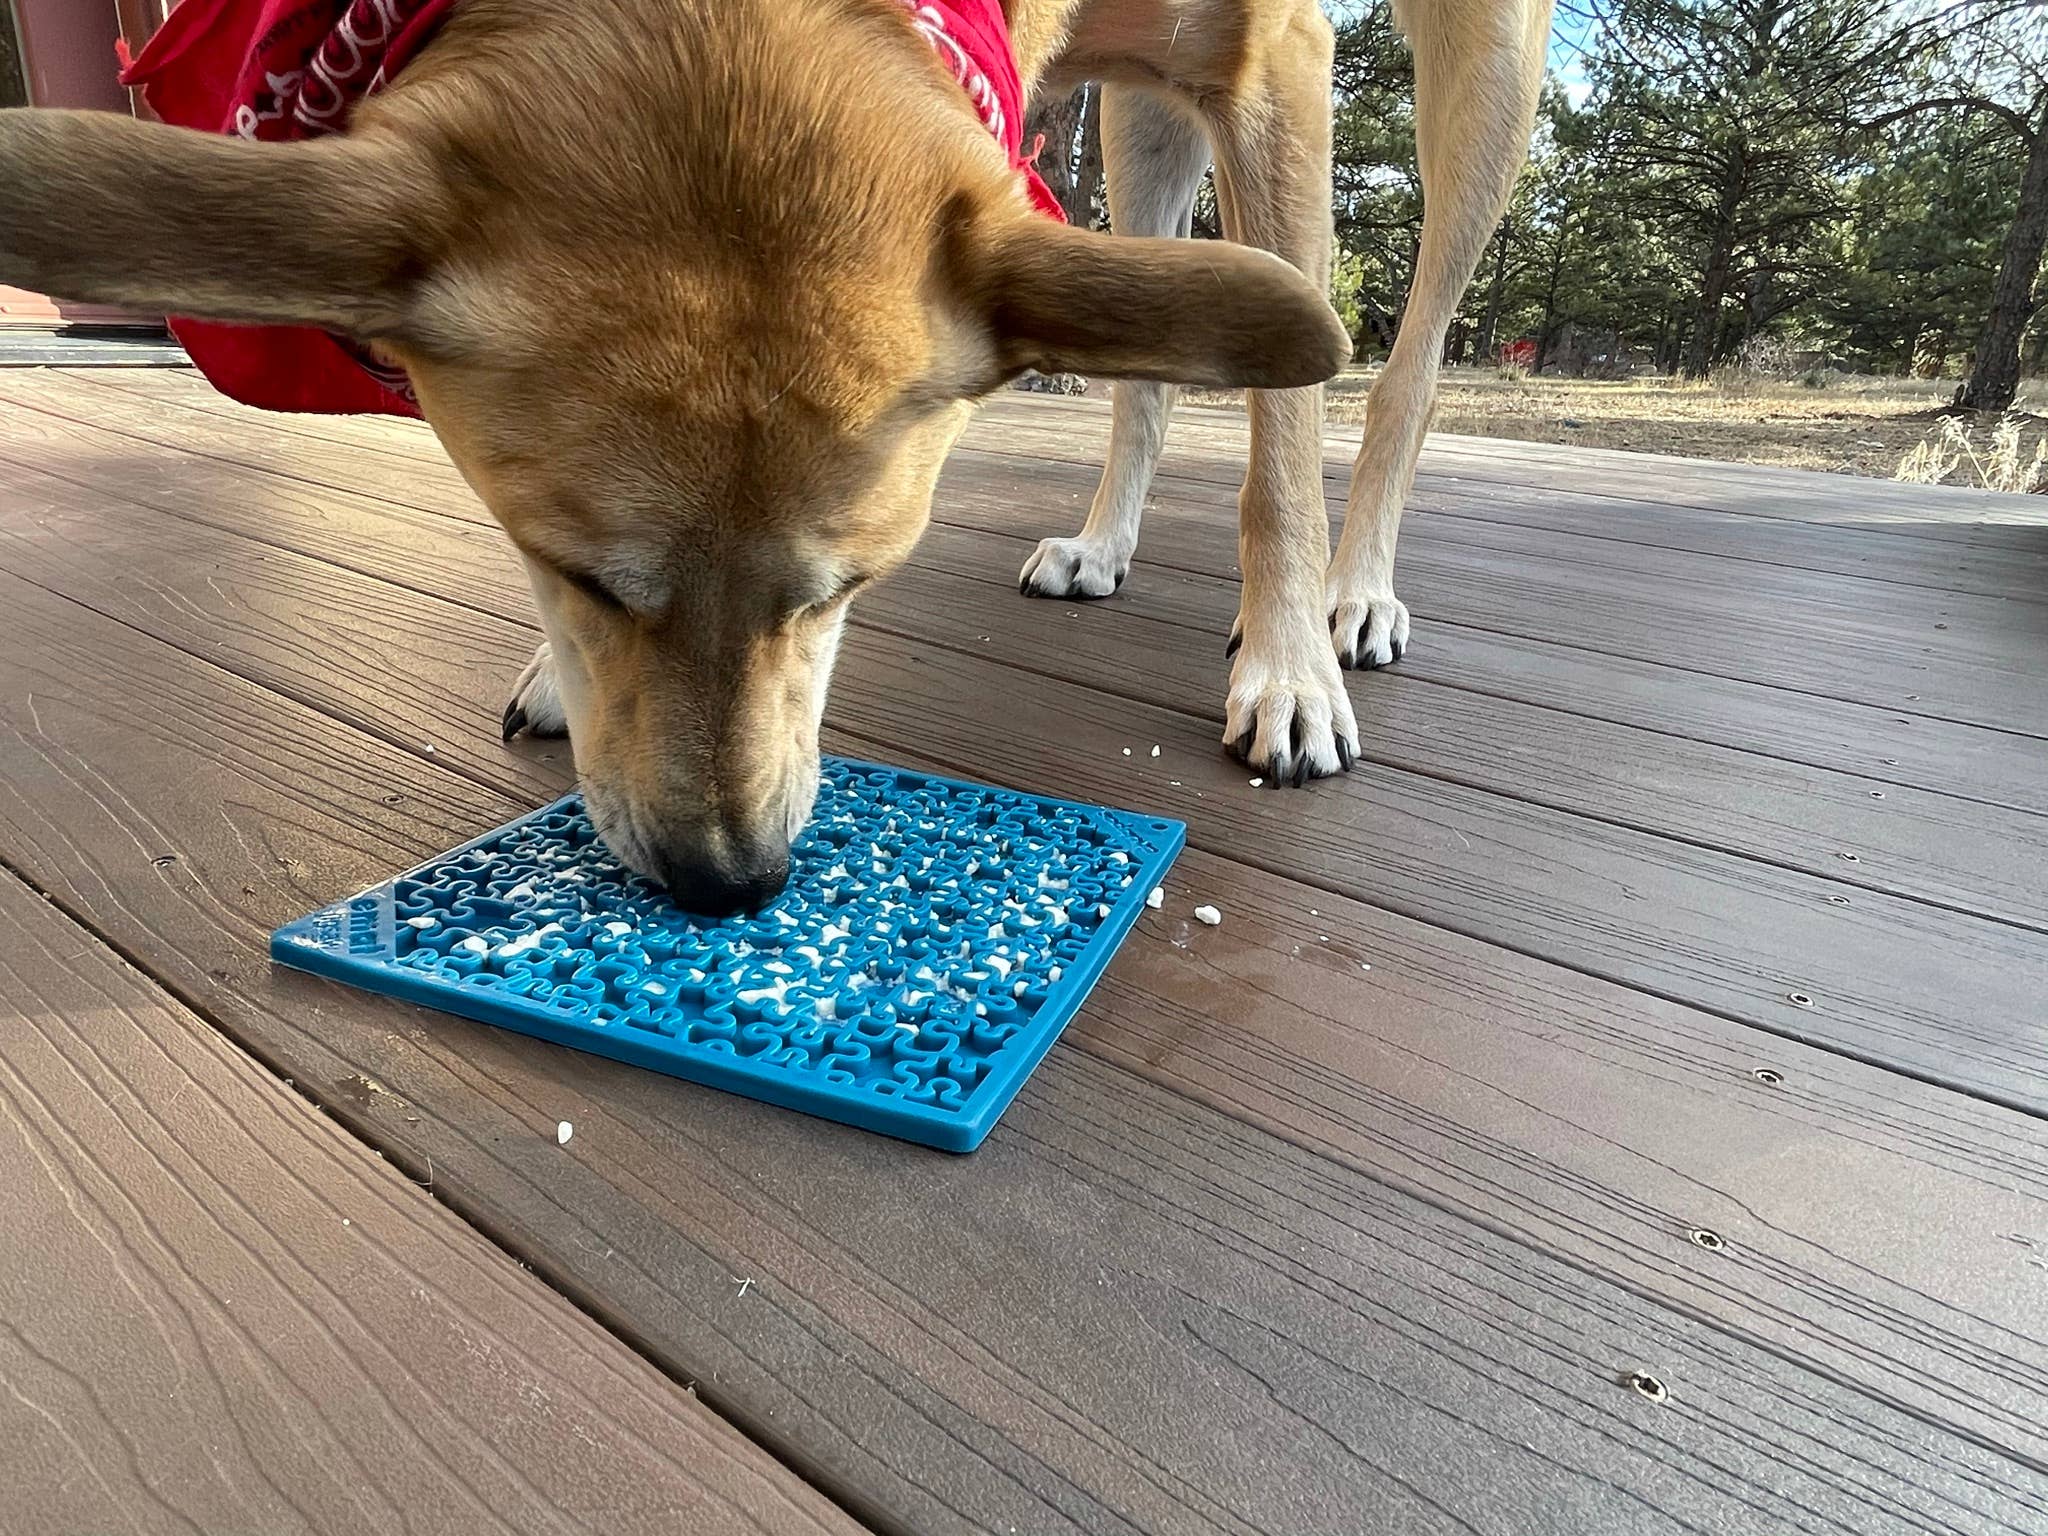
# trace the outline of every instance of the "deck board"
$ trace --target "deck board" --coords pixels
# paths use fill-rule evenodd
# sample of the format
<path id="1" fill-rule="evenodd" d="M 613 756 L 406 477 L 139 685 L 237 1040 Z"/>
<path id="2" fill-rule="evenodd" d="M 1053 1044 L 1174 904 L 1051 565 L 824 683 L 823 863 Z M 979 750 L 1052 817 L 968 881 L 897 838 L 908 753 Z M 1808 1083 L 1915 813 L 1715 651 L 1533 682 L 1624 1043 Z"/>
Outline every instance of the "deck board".
<path id="1" fill-rule="evenodd" d="M 12 877 L 0 876 L 0 1163 L 0 1419 L 0 1489 L 10 1528 L 26 1532 L 452 1530 L 510 1532 L 726 1530 L 789 1536 L 855 1532 L 859 1526 L 576 1310 Z"/>
<path id="2" fill-rule="evenodd" d="M 560 791 L 567 771 L 557 746 L 507 751 L 493 739 L 489 686 L 524 658 L 534 631 L 278 552 L 252 564 L 250 548 L 206 534 L 203 559 L 190 545 L 201 533 L 141 509 L 60 514 L 24 486 L 0 482 L 0 492 L 32 515 L 33 538 L 0 537 L 0 563 L 117 619 L 422 757 L 428 740 L 438 744 L 431 761 L 530 803 Z M 1016 738 L 997 742 L 947 699 L 976 699 L 1000 685 L 1000 672 L 987 659 L 963 658 L 951 669 L 940 654 L 858 631 L 848 648 L 836 718 L 862 733 L 861 750 L 900 759 L 913 751 L 947 769 L 1091 797 L 1177 803 L 1220 829 L 1192 796 L 1235 793 L 1238 778 L 1212 766 L 1200 723 L 1164 717 L 1170 729 L 1156 765 L 1122 705 L 1092 711 L 1069 694 L 1048 694 L 1042 704 L 1011 703 Z M 1172 940 L 1189 938 L 1188 910 L 1198 901 L 1216 899 L 1234 914 L 1263 884 L 1247 871 L 1222 858 L 1206 860 L 1190 894 L 1146 932 L 1167 945 L 1146 950 L 1180 959 Z M 1313 907 L 1319 932 L 1362 906 L 1290 883 L 1297 929 Z M 1381 985 L 1359 973 L 1351 991 L 1323 997 L 1316 1010 L 1331 1019 L 1382 1006 Z M 109 537 L 125 534 L 148 543 L 149 566 L 121 575 Z M 1577 1081 L 1559 1089 L 1547 1113 L 1566 1114 L 1590 1089 Z M 2048 1327 L 2048 1305 L 2015 1313 L 2017 1334 Z M 1363 964 L 1364 948 L 1337 934 L 1336 963 Z M 1649 1042 L 1671 1028 L 1667 1012 L 1633 1026 Z M 1651 1229 L 1666 1246 L 1679 1232 L 1676 1209 Z M 1989 1254 L 1993 1265 L 2013 1256 L 2001 1246 L 1964 1245 L 1953 1252 Z M 1815 1241 L 1837 1253 L 1854 1242 L 1846 1227 Z M 1645 1127 L 1644 1146 L 1679 1105 L 1663 1104 Z M 1943 1290 L 1953 1273 L 1915 1282 L 1923 1294 Z M 1285 809 L 1284 800 L 1242 795 L 1253 807 Z M 1488 1135 L 1481 1115 L 1462 1125 L 1460 1135 Z M 1713 1021 L 1725 1040 L 1747 1040 L 1745 1031 Z M 1239 1029 L 1249 1022 L 1235 1003 L 1222 1012 Z M 1744 1085 L 1723 1059 L 1716 1080 Z M 1598 1159 L 1603 1143 L 1589 1141 L 1574 1152 Z M 1259 958 L 1278 967 L 1271 936 Z M 1133 739 L 1141 750 L 1126 760 L 1119 747 Z M 437 644 L 422 653 L 417 637 L 432 633 Z M 2017 1117 L 2000 1136 L 2033 1126 Z M 1279 1017 L 1297 1005 L 1289 987 Z M 1765 1053 L 1775 1058 L 1792 1049 L 1778 1042 Z M 1349 843 L 1339 842 L 1334 863 L 1342 865 Z M 1981 1383 L 1973 1394 L 1996 1399 Z"/>
<path id="3" fill-rule="evenodd" d="M 1704 768 L 1662 736 L 1631 747 L 1589 740 L 1583 723 L 1533 710 L 1473 709 L 1455 692 L 1445 708 L 1391 679 L 1371 679 L 1392 704 L 1359 772 L 1312 792 L 1342 809 L 1304 825 L 1288 799 L 1241 794 L 1245 780 L 1212 752 L 1224 665 L 1116 604 L 1078 610 L 975 597 L 978 584 L 917 568 L 865 599 L 859 624 L 884 629 L 849 646 L 835 718 L 889 723 L 895 740 L 972 759 L 983 775 L 1030 762 L 1033 784 L 1093 797 L 1138 795 L 1196 820 L 1196 844 L 1590 973 L 2006 1101 L 2048 1108 L 2048 1042 L 2038 1030 L 2038 999 L 2048 988 L 2048 944 L 2018 942 L 1995 917 L 2043 918 L 2032 870 L 2048 847 L 2048 821 L 1929 795 L 1874 802 L 1862 782 L 1772 781 L 1725 760 Z M 368 586 L 326 568 L 168 523 L 60 515 L 61 484 L 39 499 L 17 486 L 37 525 L 8 560 L 9 567 L 415 752 L 441 744 L 494 788 L 535 798 L 543 790 L 490 739 L 500 690 L 537 638 L 530 625 Z M 247 473 L 230 486 L 185 487 L 274 538 L 288 538 L 292 507 Z M 469 601 L 526 612 L 508 556 L 495 582 L 456 589 Z M 1007 695 L 1030 727 L 1015 744 L 991 740 L 981 700 Z M 1124 763 L 1119 749 L 1138 737 L 1171 745 L 1173 767 Z M 129 572 L 114 557 L 123 536 L 143 537 L 155 558 Z M 1857 886 L 1832 878 L 1861 850 L 1872 871 Z M 438 636 L 431 657 L 415 659 L 423 632 Z M 442 573 L 415 568 L 409 578 L 431 588 Z M 1862 834 L 1831 846 L 1829 832 Z"/>
<path id="4" fill-rule="evenodd" d="M 1435 434 L 1427 442 L 1419 469 L 1424 477 L 1514 490 L 1533 483 L 1581 495 L 1852 529 L 1895 537 L 1962 542 L 1976 546 L 2042 549 L 2038 514 L 2023 497 L 1956 485 L 1930 488 L 1884 480 L 1623 450 Z M 983 416 L 989 427 L 1006 435 L 1043 434 L 1033 450 L 1058 459 L 1091 434 L 1107 431 L 1108 406 L 1102 401 L 1059 397 L 1002 398 L 992 401 Z M 1245 429 L 1242 413 L 1198 407 L 1178 410 L 1166 464 L 1198 464 L 1219 483 L 1234 484 L 1239 475 L 1232 466 Z M 1347 425 L 1325 431 L 1326 472 L 1346 479 L 1360 442 L 1361 428 Z"/>
<path id="5" fill-rule="evenodd" d="M 1423 517 L 1403 533 L 1398 584 L 1417 619 L 1417 647 L 1427 647 L 1430 621 L 1445 621 L 1604 656 L 1659 663 L 1683 671 L 1752 681 L 1802 694 L 1887 708 L 1902 716 L 1946 720 L 2035 736 L 2048 735 L 2048 680 L 2028 671 L 2009 641 L 2048 644 L 2048 604 L 1956 593 L 1501 525 L 1482 540 L 1442 540 Z M 1221 578 L 1235 575 L 1234 491 L 1171 486 L 1148 513 L 1139 557 L 1167 570 Z M 1031 498 L 1019 501 L 1014 463 L 994 479 L 1003 488 L 977 526 L 1032 538 L 1075 533 L 1096 476 L 1081 466 L 1048 465 L 1031 475 Z"/>
<path id="6" fill-rule="evenodd" d="M 849 643 L 831 719 L 861 751 L 1054 790 L 1153 803 L 1191 815 L 1197 843 L 1072 1031 L 980 1154 L 950 1160 L 270 969 L 259 949 L 269 924 L 471 834 L 565 782 L 559 747 L 501 749 L 488 732 L 504 677 L 533 641 L 530 613 L 493 534 L 417 428 L 323 421 L 318 434 L 138 390 L 1 376 L 0 607 L 17 642 L 0 659 L 0 855 L 281 1073 L 323 1089 L 337 1120 L 411 1171 L 431 1159 L 448 1202 L 863 1515 L 915 1531 L 1350 1531 L 1368 1508 L 1387 1530 L 2028 1530 L 2048 1517 L 2048 1293 L 2025 1245 L 2048 1180 L 2042 1120 L 1775 1034 L 1586 962 L 1668 928 L 1700 990 L 1743 990 L 1752 940 L 1897 972 L 1880 941 L 1929 934 L 1934 971 L 1894 998 L 1891 973 L 1867 983 L 1917 1072 L 1939 1078 L 1938 1050 L 2043 1093 L 2018 989 L 2042 955 L 2020 850 L 2038 845 L 2021 759 L 1987 754 L 1956 794 L 1903 795 L 1890 823 L 1844 800 L 1857 743 L 1785 751 L 1745 780 L 1735 745 L 1676 727 L 1718 718 L 1768 730 L 1767 688 L 1733 680 L 1705 707 L 1672 697 L 1704 680 L 1622 657 L 1586 661 L 1637 678 L 1642 715 L 1579 747 L 1587 771 L 1636 742 L 1644 761 L 1622 826 L 1556 762 L 1538 804 L 1480 772 L 1487 737 L 1526 750 L 1571 729 L 1567 709 L 1428 682 L 1360 679 L 1389 720 L 1383 758 L 1355 788 L 1255 796 L 1212 749 L 1221 657 L 1159 664 L 1227 612 L 1226 565 L 1151 608 L 1121 599 L 1076 618 L 991 591 L 1013 571 L 1018 536 L 979 526 L 1001 489 L 985 462 L 949 472 L 934 542 Z M 1788 864 L 1861 827 L 1876 858 L 1856 884 L 1762 861 L 1781 829 Z M 1584 918 L 1562 941 L 1538 901 L 1577 880 Z M 150 423 L 64 420 L 123 395 L 163 411 Z M 1660 1408 L 1618 1384 L 1636 1366 L 1673 1383 Z M 1960 986 L 2001 1025 L 1987 1038 L 1942 986 Z M 1933 749 L 1869 780 L 1892 785 L 1942 765 Z M 578 1123 L 574 1161 L 541 1135 L 557 1116 Z M 1593 927 L 1598 889 L 1625 913 L 1604 941 Z M 359 1073 L 393 1090 L 360 1104 L 339 1087 Z M 1674 897 L 1665 866 L 1692 869 L 1698 898 Z M 1226 908 L 1220 930 L 1187 921 L 1198 899 Z M 2019 738 L 1932 720 L 1942 739 Z M 1837 794 L 1814 829 L 1793 808 Z M 1068 673 L 1045 677 L 1048 627 Z"/>
<path id="7" fill-rule="evenodd" d="M 1683 544 L 1688 529 L 1746 527 L 1762 548 L 1727 548 L 1738 557 L 1827 569 L 1826 549 L 1853 564 L 1928 561 L 1915 584 L 1934 571 L 1965 572 L 1974 564 L 2030 572 L 2048 563 L 2048 538 L 2025 498 L 1949 485 L 1930 495 L 1926 488 L 1797 470 L 1575 446 L 1562 453 L 1527 441 L 1430 435 L 1418 476 L 1424 497 L 1486 508 L 1485 519 L 1584 532 L 1604 528 L 1633 542 Z M 1064 461 L 1093 466 L 1107 436 L 1108 410 L 1103 401 L 1031 396 L 989 400 L 965 440 L 969 447 L 1000 448 L 1031 432 L 1030 462 Z M 1233 489 L 1241 477 L 1242 413 L 1179 405 L 1162 470 L 1170 477 L 1190 472 Z M 441 457 L 423 424 L 297 415 L 277 424 L 305 435 L 436 461 Z M 189 369 L 80 374 L 79 381 L 230 416 L 242 414 Z M 1326 475 L 1343 486 L 1358 451 L 1359 428 L 1334 427 L 1325 435 Z M 1863 531 L 1977 545 L 1980 554 L 1869 548 Z M 1652 505 L 1671 515 L 1665 527 L 1644 527 L 1638 514 Z M 1590 489 L 1573 471 L 1587 466 L 1612 489 Z M 1812 559 L 1778 559 L 1780 551 L 1814 551 Z M 1702 484 L 1722 492 L 1712 498 L 1696 494 Z M 1892 516 L 1869 518 L 1873 505 Z"/>
<path id="8" fill-rule="evenodd" d="M 2028 667 L 2006 637 L 2048 646 L 2048 604 L 2028 604 L 1664 549 L 1637 549 L 1602 539 L 1576 539 L 1596 555 L 1593 563 L 1569 556 L 1567 535 L 1502 525 L 1483 543 L 1435 539 L 1429 518 L 1418 518 L 1403 542 L 1400 586 L 1417 617 L 1417 648 L 1425 652 L 1439 623 L 1554 648 L 1567 666 L 1589 655 L 1670 668 L 1673 687 L 1704 678 L 1761 684 L 1783 693 L 1788 710 L 1859 704 L 1911 729 L 1971 725 L 2019 735 L 2048 734 L 2048 677 Z M 99 441 L 98 458 L 189 462 L 193 453 L 473 523 L 486 517 L 452 468 L 412 459 L 395 462 L 297 431 L 128 395 L 118 433 L 135 444 L 124 454 Z M 1017 494 L 1025 460 L 961 455 L 948 470 L 939 516 L 987 533 L 1032 539 L 1073 531 L 1097 480 L 1094 466 L 1048 461 L 1029 470 L 1027 496 Z M 1235 488 L 1179 481 L 1152 508 L 1136 581 L 1150 587 L 1185 572 L 1219 581 L 1236 578 Z M 0 402 L 33 402 L 58 416 L 98 411 L 112 392 L 76 383 L 10 385 L 0 374 Z M 101 429 L 45 418 L 19 418 L 23 433 L 96 435 Z M 990 551 L 998 575 L 1015 575 L 1006 555 Z M 2031 743 L 2014 743 L 2015 755 L 2039 752 Z"/>
<path id="9" fill-rule="evenodd" d="M 410 570 L 409 578 L 467 606 L 446 611 L 412 588 L 386 592 L 361 616 L 360 586 L 336 582 L 331 564 L 252 542 L 255 533 L 292 539 L 297 501 L 275 498 L 276 482 L 246 480 L 230 494 L 245 534 L 223 538 L 131 501 L 121 476 L 109 473 L 78 486 L 0 458 L 0 492 L 25 510 L 32 526 L 0 532 L 17 554 L 11 569 L 203 655 L 239 657 L 236 669 L 287 692 L 318 684 L 339 663 L 364 697 L 342 717 L 416 744 L 432 740 L 501 785 L 507 764 L 487 738 L 510 650 L 527 645 L 468 609 L 487 606 L 525 629 L 533 622 L 510 555 L 493 547 L 493 579 L 472 586 Z M 1411 680 L 1399 670 L 1371 681 L 1368 759 L 1868 888 L 1942 903 L 2004 921 L 2048 928 L 2048 896 L 2036 874 L 2048 857 L 2048 819 L 1857 776 L 1845 776 Z M 1048 657 L 1044 637 L 1073 627 L 1047 608 L 977 600 L 953 575 L 998 584 L 1003 553 L 986 539 L 939 527 L 926 538 L 915 570 L 896 581 L 863 614 L 913 638 L 1208 714 L 1222 674 L 1221 660 L 1146 619 L 1154 617 L 1208 634 L 1228 621 L 1230 588 L 1179 584 L 1090 610 L 1071 656 Z M 429 625 L 441 631 L 452 656 L 475 664 L 444 684 L 411 668 L 407 639 Z M 166 487 L 158 502 L 190 507 L 222 499 L 199 486 Z M 130 568 L 119 557 L 141 537 L 154 552 L 146 568 Z M 109 497 L 132 510 L 108 518 Z M 1139 671 L 1103 660 L 1122 653 Z"/>

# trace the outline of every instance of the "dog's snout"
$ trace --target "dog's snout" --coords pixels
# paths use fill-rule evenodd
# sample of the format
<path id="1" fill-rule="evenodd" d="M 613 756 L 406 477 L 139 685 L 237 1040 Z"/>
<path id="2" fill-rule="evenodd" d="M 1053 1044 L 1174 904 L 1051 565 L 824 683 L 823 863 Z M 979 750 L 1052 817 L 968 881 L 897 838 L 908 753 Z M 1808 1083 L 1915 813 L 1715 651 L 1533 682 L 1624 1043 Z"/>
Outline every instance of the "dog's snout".
<path id="1" fill-rule="evenodd" d="M 664 883 L 677 906 L 695 915 L 717 918 L 754 915 L 775 900 L 787 886 L 790 868 L 786 852 L 771 860 L 762 860 L 734 872 L 668 856 L 658 857 L 655 875 Z"/>

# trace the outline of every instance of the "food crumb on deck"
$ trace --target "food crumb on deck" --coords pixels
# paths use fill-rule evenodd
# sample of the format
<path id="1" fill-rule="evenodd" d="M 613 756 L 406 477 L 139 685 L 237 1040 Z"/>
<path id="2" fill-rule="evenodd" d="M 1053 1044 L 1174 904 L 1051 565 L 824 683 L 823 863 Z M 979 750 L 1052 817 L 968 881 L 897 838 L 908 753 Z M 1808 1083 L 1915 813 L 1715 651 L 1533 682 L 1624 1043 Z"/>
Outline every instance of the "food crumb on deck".
<path id="1" fill-rule="evenodd" d="M 566 1145 L 573 1135 L 573 1124 L 565 1120 L 558 1123 L 556 1130 L 558 1145 Z"/>
<path id="2" fill-rule="evenodd" d="M 1205 904 L 1194 908 L 1194 916 L 1203 924 L 1209 926 L 1219 926 L 1222 921 L 1222 913 L 1214 906 Z"/>
<path id="3" fill-rule="evenodd" d="M 1148 894 L 1145 900 L 1146 907 L 1157 910 L 1163 905 L 1164 888 L 1155 886 Z"/>

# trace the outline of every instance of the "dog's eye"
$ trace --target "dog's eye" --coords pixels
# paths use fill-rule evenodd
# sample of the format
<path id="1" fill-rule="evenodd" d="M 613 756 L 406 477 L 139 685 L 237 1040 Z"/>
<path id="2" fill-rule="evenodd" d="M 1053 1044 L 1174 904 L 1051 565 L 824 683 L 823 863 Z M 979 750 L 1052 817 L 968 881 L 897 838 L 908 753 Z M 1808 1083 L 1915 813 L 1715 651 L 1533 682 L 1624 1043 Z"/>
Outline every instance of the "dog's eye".
<path id="1" fill-rule="evenodd" d="M 870 578 L 864 573 L 856 573 L 845 577 L 828 595 L 809 606 L 812 612 L 823 613 L 848 600 L 867 584 Z"/>
<path id="2" fill-rule="evenodd" d="M 601 581 L 588 573 L 562 567 L 556 567 L 557 574 L 568 583 L 602 606 L 619 611 L 626 611 L 627 605 Z"/>

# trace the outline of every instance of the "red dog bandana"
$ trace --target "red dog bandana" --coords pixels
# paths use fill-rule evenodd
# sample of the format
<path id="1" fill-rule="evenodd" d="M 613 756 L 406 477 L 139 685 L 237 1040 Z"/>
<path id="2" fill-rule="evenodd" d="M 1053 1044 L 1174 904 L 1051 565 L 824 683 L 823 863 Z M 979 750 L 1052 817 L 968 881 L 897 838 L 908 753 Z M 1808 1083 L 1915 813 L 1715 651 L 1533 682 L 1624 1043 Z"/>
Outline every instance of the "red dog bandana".
<path id="1" fill-rule="evenodd" d="M 140 89 L 149 105 L 166 123 L 263 141 L 304 139 L 345 130 L 354 104 L 383 87 L 429 38 L 458 0 L 182 0 L 137 57 L 123 57 L 122 83 Z M 211 384 L 234 399 L 267 409 L 334 414 L 378 413 L 418 417 L 421 413 L 403 371 L 381 364 L 362 348 L 318 329 L 237 325 L 173 318 L 170 328 Z M 1056 219 L 1064 213 L 1024 152 L 1022 85 L 1000 0 L 900 0 L 912 25 L 963 90 L 1023 178 L 1033 205 Z"/>
<path id="2" fill-rule="evenodd" d="M 457 0 L 184 0 L 122 73 L 123 84 L 140 88 L 150 107 L 168 123 L 261 141 L 305 139 L 343 130 L 356 102 L 380 89 L 426 42 Z M 380 364 L 367 351 L 318 329 L 240 325 L 173 319 L 170 328 L 211 384 L 243 403 L 289 412 L 421 414 L 403 371 Z"/>
<path id="3" fill-rule="evenodd" d="M 1022 83 L 1001 0 L 900 0 L 917 29 L 968 96 L 989 132 L 1005 150 L 1013 167 L 1023 176 L 1030 199 L 1039 210 L 1064 223 L 1064 209 L 1035 169 L 1036 144 L 1027 155 L 1022 142 L 1024 108 Z"/>

